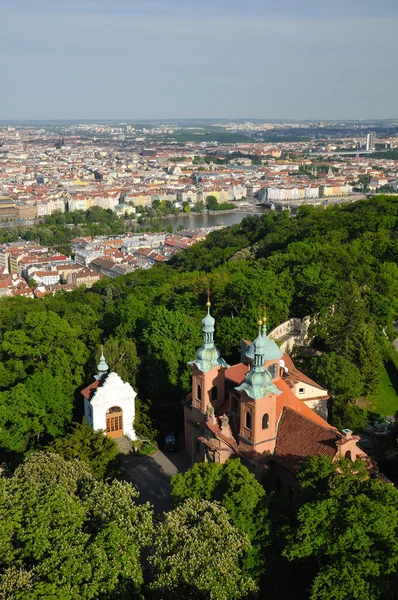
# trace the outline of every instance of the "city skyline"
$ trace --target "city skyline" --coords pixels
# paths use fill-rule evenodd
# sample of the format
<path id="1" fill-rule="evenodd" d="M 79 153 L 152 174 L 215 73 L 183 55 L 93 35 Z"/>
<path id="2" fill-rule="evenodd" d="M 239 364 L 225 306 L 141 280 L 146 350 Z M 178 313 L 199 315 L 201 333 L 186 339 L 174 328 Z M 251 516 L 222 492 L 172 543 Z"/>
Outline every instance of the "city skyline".
<path id="1" fill-rule="evenodd" d="M 303 1 L 299 7 L 291 0 L 272 5 L 255 0 L 245 3 L 205 0 L 199 5 L 191 6 L 179 0 L 169 2 L 116 0 L 115 2 L 64 0 L 56 5 L 45 0 L 39 0 L 33 5 L 24 0 L 12 4 L 8 1 L 0 8 L 7 58 L 0 66 L 0 79 L 3 91 L 0 101 L 0 120 L 103 119 L 115 120 L 197 118 L 316 120 L 385 119 L 395 118 L 398 81 L 394 58 L 398 49 L 395 33 L 398 22 L 398 8 L 392 1 L 384 0 L 375 7 L 369 2 L 337 2 L 332 6 L 320 6 L 312 0 Z"/>

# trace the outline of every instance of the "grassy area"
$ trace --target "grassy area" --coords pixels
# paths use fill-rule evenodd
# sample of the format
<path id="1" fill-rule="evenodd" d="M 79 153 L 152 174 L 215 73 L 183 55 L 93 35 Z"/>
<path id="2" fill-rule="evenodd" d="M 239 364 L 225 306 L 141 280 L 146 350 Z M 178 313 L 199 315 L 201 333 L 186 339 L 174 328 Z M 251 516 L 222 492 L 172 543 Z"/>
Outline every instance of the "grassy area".
<path id="1" fill-rule="evenodd" d="M 398 369 L 396 365 L 398 365 L 398 353 L 394 350 L 390 359 L 383 367 L 381 378 L 378 388 L 375 394 L 369 398 L 369 402 L 368 409 L 383 416 L 394 415 L 398 410 Z"/>
<path id="2" fill-rule="evenodd" d="M 153 441 L 142 441 L 138 440 L 133 442 L 133 445 L 135 449 L 135 453 L 138 455 L 143 456 L 148 456 L 152 454 L 158 450 L 157 442 Z"/>

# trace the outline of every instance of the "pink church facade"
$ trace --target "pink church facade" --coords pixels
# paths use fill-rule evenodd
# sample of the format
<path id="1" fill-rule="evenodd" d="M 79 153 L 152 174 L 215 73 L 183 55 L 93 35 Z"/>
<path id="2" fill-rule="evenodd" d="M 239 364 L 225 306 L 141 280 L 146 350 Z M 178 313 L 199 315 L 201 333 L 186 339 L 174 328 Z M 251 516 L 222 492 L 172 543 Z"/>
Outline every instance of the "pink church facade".
<path id="1" fill-rule="evenodd" d="M 375 467 L 371 460 L 357 445 L 359 438 L 347 430 L 340 432 L 327 422 L 328 404 L 329 397 L 327 391 L 296 368 L 290 356 L 282 354 L 277 344 L 267 336 L 265 323 L 259 322 L 259 333 L 253 343 L 242 341 L 242 354 L 240 363 L 232 366 L 226 364 L 214 344 L 215 321 L 210 314 L 210 303 L 208 303 L 208 313 L 202 322 L 204 341 L 195 358 L 190 364 L 192 368 L 192 390 L 184 403 L 185 433 L 185 443 L 192 462 L 224 462 L 234 456 L 240 457 L 260 480 L 279 491 L 282 486 L 287 490 L 292 490 L 296 482 L 295 473 L 301 461 L 315 454 L 326 454 L 333 460 L 339 456 L 345 456 L 353 460 L 361 458 L 367 461 L 371 469 Z"/>

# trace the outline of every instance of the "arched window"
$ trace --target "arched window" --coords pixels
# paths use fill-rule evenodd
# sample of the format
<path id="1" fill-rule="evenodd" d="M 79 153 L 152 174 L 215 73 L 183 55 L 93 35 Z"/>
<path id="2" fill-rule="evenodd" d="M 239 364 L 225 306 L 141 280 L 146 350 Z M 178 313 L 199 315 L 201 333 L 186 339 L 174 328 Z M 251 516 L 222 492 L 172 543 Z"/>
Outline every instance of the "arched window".
<path id="1" fill-rule="evenodd" d="M 276 377 L 276 365 L 275 363 L 270 365 L 269 364 L 268 371 L 272 380 L 273 379 Z"/>
<path id="2" fill-rule="evenodd" d="M 345 454 L 345 458 L 350 459 L 348 460 L 352 460 L 351 451 L 347 451 Z"/>
<path id="3" fill-rule="evenodd" d="M 215 386 L 213 386 L 211 390 L 211 401 L 216 401 L 218 397 L 218 388 Z"/>
<path id="4" fill-rule="evenodd" d="M 251 429 L 251 414 L 250 412 L 246 412 L 246 427 L 247 429 Z"/>
<path id="5" fill-rule="evenodd" d="M 234 395 L 231 399 L 231 412 L 236 413 L 237 415 L 238 411 L 238 401 L 236 397 Z"/>
<path id="6" fill-rule="evenodd" d="M 198 383 L 197 390 L 197 399 L 200 400 L 202 399 L 202 394 L 201 387 Z"/>
<path id="7" fill-rule="evenodd" d="M 267 413 L 263 415 L 262 420 L 262 429 L 267 429 L 269 426 L 269 417 Z"/>

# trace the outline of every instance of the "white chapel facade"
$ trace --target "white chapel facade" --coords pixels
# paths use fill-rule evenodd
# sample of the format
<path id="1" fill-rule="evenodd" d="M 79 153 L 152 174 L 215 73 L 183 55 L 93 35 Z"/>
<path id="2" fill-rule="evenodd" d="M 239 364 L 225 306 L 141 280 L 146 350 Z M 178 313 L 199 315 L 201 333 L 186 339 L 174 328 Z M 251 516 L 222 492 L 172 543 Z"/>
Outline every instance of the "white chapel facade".
<path id="1" fill-rule="evenodd" d="M 132 440 L 137 440 L 134 428 L 135 410 L 135 401 L 136 393 L 132 387 L 128 382 L 124 382 L 116 372 L 108 372 L 109 369 L 102 352 L 98 366 L 97 364 L 98 373 L 95 377 L 95 381 L 81 391 L 84 399 L 84 413 L 87 424 L 92 426 L 93 430 L 103 430 L 108 437 L 117 438 L 125 435 Z"/>

